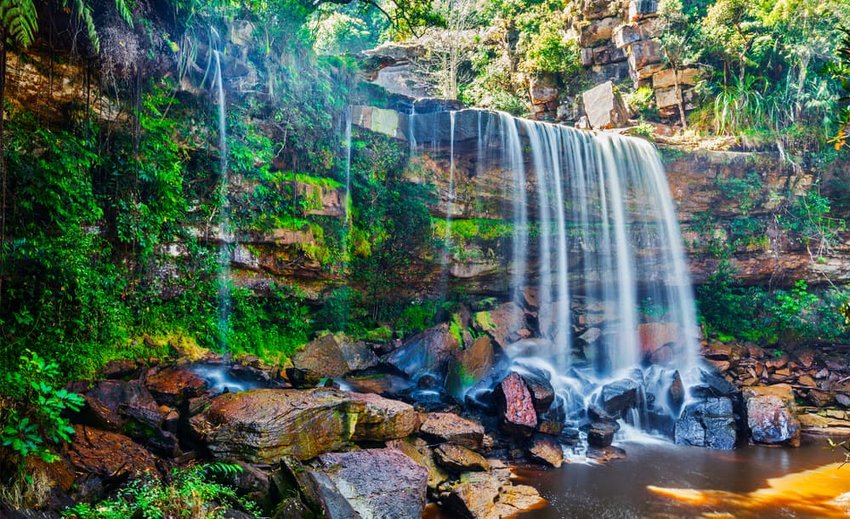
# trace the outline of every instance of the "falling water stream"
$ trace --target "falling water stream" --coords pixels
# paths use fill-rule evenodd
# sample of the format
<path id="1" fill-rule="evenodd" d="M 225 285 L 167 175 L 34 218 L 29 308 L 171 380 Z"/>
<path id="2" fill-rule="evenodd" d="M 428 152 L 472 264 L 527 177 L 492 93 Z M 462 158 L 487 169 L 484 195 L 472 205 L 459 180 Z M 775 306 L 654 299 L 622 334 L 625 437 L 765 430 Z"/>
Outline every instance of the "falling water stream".
<path id="1" fill-rule="evenodd" d="M 220 266 L 219 271 L 219 345 L 226 350 L 228 339 L 228 323 L 231 310 L 230 277 L 230 265 L 233 251 L 234 239 L 230 220 L 229 179 L 227 157 L 226 104 L 221 63 L 221 54 L 219 50 L 212 51 L 215 76 L 213 82 L 217 98 L 218 112 L 220 167 L 220 215 L 219 232 L 220 236 L 219 255 Z M 213 30 L 214 34 L 217 38 L 217 33 Z"/>
<path id="2" fill-rule="evenodd" d="M 525 290 L 537 288 L 539 332 L 552 343 L 548 351 L 539 349 L 522 363 L 550 372 L 552 380 L 576 409 L 582 409 L 599 394 L 589 391 L 570 368 L 575 362 L 599 383 L 619 377 L 645 377 L 647 386 L 662 395 L 664 388 L 651 388 L 652 384 L 668 384 L 676 370 L 687 384 L 696 377 L 698 338 L 693 295 L 674 206 L 661 160 L 653 145 L 645 140 L 606 133 L 595 134 L 557 125 L 515 118 L 503 113 L 463 110 L 437 114 L 420 114 L 408 133 L 417 153 L 440 145 L 448 148 L 449 190 L 446 206 L 446 229 L 450 233 L 457 178 L 465 174 L 471 178 L 487 168 L 501 170 L 513 227 L 509 291 L 514 301 L 522 304 Z M 662 309 L 655 319 L 677 329 L 679 338 L 667 346 L 666 358 L 650 362 L 642 346 L 639 327 L 647 318 L 640 312 L 643 301 Z M 571 330 L 577 300 L 594 306 L 605 316 L 598 325 L 598 334 L 585 349 L 586 358 L 575 359 Z M 458 172 L 455 155 L 458 145 L 475 152 L 475 171 Z M 639 412 L 626 421 L 639 422 Z M 448 134 L 436 129 L 448 127 Z M 655 405 L 665 405 L 663 397 Z"/>

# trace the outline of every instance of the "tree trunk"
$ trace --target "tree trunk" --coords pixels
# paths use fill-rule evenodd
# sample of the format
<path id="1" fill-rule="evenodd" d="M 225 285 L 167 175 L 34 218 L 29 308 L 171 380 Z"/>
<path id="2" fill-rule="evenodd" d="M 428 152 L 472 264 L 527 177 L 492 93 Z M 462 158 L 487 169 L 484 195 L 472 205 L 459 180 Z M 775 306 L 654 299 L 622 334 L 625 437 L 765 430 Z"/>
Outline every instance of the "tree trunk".
<path id="1" fill-rule="evenodd" d="M 683 130 L 687 129 L 686 113 L 685 112 L 683 98 L 683 94 L 680 82 L 679 81 L 679 69 L 674 67 L 674 78 L 675 92 L 680 118 L 681 123 Z"/>

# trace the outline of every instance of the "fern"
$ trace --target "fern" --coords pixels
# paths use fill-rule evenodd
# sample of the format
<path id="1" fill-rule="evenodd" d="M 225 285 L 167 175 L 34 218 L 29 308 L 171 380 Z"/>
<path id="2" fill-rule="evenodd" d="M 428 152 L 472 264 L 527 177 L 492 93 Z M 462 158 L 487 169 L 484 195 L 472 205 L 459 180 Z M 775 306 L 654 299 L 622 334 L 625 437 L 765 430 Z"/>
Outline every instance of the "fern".
<path id="1" fill-rule="evenodd" d="M 7 37 L 15 42 L 22 47 L 27 47 L 33 42 L 37 28 L 37 11 L 33 0 L 0 0 L 0 22 L 5 30 Z"/>
<path id="2" fill-rule="evenodd" d="M 133 27 L 133 16 L 130 7 L 129 0 L 115 0 L 115 5 L 118 12 L 121 18 L 131 27 Z"/>
<path id="3" fill-rule="evenodd" d="M 217 462 L 213 462 L 208 464 L 203 465 L 203 470 L 209 473 L 224 476 L 232 476 L 240 474 L 244 471 L 243 467 L 235 463 Z"/>
<path id="4" fill-rule="evenodd" d="M 91 6 L 84 0 L 73 0 L 73 5 L 72 10 L 75 14 L 78 20 L 85 28 L 89 41 L 96 54 L 100 52 L 100 42 L 94 22 Z M 64 0 L 64 6 L 68 8 L 68 0 Z"/>

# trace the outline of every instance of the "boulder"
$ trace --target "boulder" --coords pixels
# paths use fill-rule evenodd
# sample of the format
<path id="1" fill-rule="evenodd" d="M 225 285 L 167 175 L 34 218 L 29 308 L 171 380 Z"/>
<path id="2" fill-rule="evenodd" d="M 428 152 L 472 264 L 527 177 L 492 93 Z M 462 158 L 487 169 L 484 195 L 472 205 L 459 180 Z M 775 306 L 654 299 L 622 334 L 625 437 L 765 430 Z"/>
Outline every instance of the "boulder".
<path id="1" fill-rule="evenodd" d="M 712 397 L 704 400 L 691 403 L 685 407 L 675 425 L 674 437 L 676 444 L 697 446 L 723 450 L 729 450 L 733 449 L 737 440 L 737 435 L 732 400 L 726 397 L 716 398 Z"/>
<path id="2" fill-rule="evenodd" d="M 159 473 L 156 467 L 156 458 L 148 451 L 128 437 L 117 433 L 96 429 L 92 427 L 78 425 L 74 427 L 75 433 L 73 440 L 69 445 L 68 456 L 77 472 L 94 475 L 100 478 L 115 480 L 120 480 L 124 477 L 139 477 L 148 474 L 159 477 Z"/>
<path id="3" fill-rule="evenodd" d="M 653 89 L 663 89 L 675 87 L 677 74 L 680 87 L 684 88 L 688 86 L 694 86 L 698 82 L 700 75 L 699 70 L 694 68 L 687 68 L 678 71 L 678 74 L 674 73 L 673 69 L 666 69 L 656 73 L 652 77 Z"/>
<path id="4" fill-rule="evenodd" d="M 485 471 L 489 470 L 489 465 L 486 459 L 479 454 L 465 447 L 452 444 L 444 444 L 437 446 L 434 450 L 434 458 L 437 464 L 450 471 L 456 472 L 475 471 Z"/>
<path id="5" fill-rule="evenodd" d="M 349 372 L 368 369 L 378 364 L 378 358 L 366 343 L 351 341 L 341 334 L 327 334 L 308 343 L 292 357 L 292 363 L 295 368 L 315 373 L 322 377 L 340 377 Z"/>
<path id="6" fill-rule="evenodd" d="M 443 323 L 417 334 L 407 341 L 399 348 L 384 357 L 384 362 L 412 377 L 425 372 L 434 372 L 444 374 L 449 363 L 460 349 L 460 345 L 457 338 L 450 332 L 448 323 Z"/>
<path id="7" fill-rule="evenodd" d="M 513 517 L 521 512 L 543 505 L 545 501 L 534 488 L 523 485 L 513 485 L 509 482 L 510 471 L 505 469 L 486 472 L 472 472 L 462 474 L 458 483 L 445 493 L 441 494 L 440 499 L 445 509 L 450 512 L 452 517 L 479 519 L 498 519 L 504 517 Z"/>
<path id="8" fill-rule="evenodd" d="M 399 450 L 414 461 L 428 470 L 428 488 L 432 490 L 437 490 L 438 486 L 450 479 L 449 474 L 441 467 L 436 464 L 432 450 L 423 438 L 412 437 L 399 440 L 392 440 L 386 444 L 387 447 Z"/>
<path id="9" fill-rule="evenodd" d="M 478 331 L 488 333 L 499 347 L 504 348 L 515 341 L 520 338 L 519 333 L 526 326 L 524 313 L 521 307 L 515 303 L 509 302 L 500 305 L 491 311 L 486 311 L 476 312 L 473 316 L 472 326 Z"/>
<path id="10" fill-rule="evenodd" d="M 603 386 L 600 395 L 600 399 L 601 405 L 605 412 L 611 416 L 617 418 L 622 417 L 625 410 L 639 405 L 639 394 L 640 384 L 635 380 L 624 378 Z"/>
<path id="11" fill-rule="evenodd" d="M 563 450 L 560 444 L 554 438 L 544 435 L 535 435 L 528 450 L 529 454 L 534 458 L 557 468 L 562 465 L 564 458 Z"/>
<path id="12" fill-rule="evenodd" d="M 667 389 L 667 400 L 673 413 L 678 413 L 682 406 L 687 396 L 685 387 L 678 370 L 673 373 L 669 387 Z"/>
<path id="13" fill-rule="evenodd" d="M 304 494 L 311 497 L 314 506 L 330 519 L 350 519 L 354 518 L 373 519 L 418 518 L 422 516 L 426 500 L 428 471 L 398 450 L 385 448 L 338 453 L 323 454 L 309 467 L 305 467 L 305 472 L 299 479 Z"/>
<path id="14" fill-rule="evenodd" d="M 532 397 L 522 377 L 517 372 L 511 372 L 497 387 L 494 394 L 500 413 L 500 418 L 507 431 L 523 435 L 530 435 L 537 424 L 537 416 Z"/>
<path id="15" fill-rule="evenodd" d="M 467 390 L 488 375 L 495 362 L 495 351 L 490 337 L 485 334 L 476 339 L 469 347 L 458 352 L 456 358 L 450 362 L 446 383 L 446 388 L 457 400 L 462 401 Z"/>
<path id="16" fill-rule="evenodd" d="M 611 445 L 617 428 L 616 425 L 610 422 L 596 422 L 591 424 L 587 432 L 587 440 L 589 446 L 597 448 L 604 448 Z"/>
<path id="17" fill-rule="evenodd" d="M 211 453 L 218 459 L 235 459 L 250 463 L 269 464 L 280 462 L 285 456 L 301 460 L 312 458 L 322 453 L 340 449 L 352 441 L 383 441 L 409 436 L 415 429 L 417 418 L 411 406 L 374 395 L 352 394 L 330 388 L 317 388 L 309 390 L 288 390 L 260 389 L 237 393 L 225 394 L 213 399 L 209 409 L 191 420 L 192 428 L 206 442 Z"/>
<path id="18" fill-rule="evenodd" d="M 643 37 L 640 28 L 637 24 L 624 24 L 614 28 L 612 36 L 612 41 L 617 48 L 623 48 L 635 42 L 640 41 Z"/>
<path id="19" fill-rule="evenodd" d="M 406 403 L 381 397 L 375 394 L 349 393 L 351 401 L 348 410 L 355 424 L 351 439 L 355 441 L 379 441 L 407 437 L 417 429 L 419 424 L 419 416 L 415 409 L 410 405 Z"/>
<path id="20" fill-rule="evenodd" d="M 167 406 L 176 407 L 186 400 L 200 396 L 207 388 L 207 382 L 198 374 L 188 369 L 179 367 L 169 367 L 148 375 L 145 381 L 147 388 L 158 402 Z"/>
<path id="21" fill-rule="evenodd" d="M 555 398 L 555 392 L 549 378 L 548 374 L 541 370 L 523 365 L 518 368 L 518 372 L 525 383 L 530 393 L 533 400 L 535 409 L 538 414 L 544 413 L 548 410 Z"/>
<path id="22" fill-rule="evenodd" d="M 579 45 L 582 47 L 594 47 L 610 40 L 614 30 L 620 23 L 619 17 L 610 17 L 595 19 L 584 25 L 579 30 Z"/>
<path id="23" fill-rule="evenodd" d="M 770 444 L 786 444 L 799 447 L 801 427 L 796 415 L 794 405 L 794 395 L 792 387 L 786 384 L 777 384 L 770 386 L 755 386 L 744 389 L 743 394 L 746 405 L 747 422 L 752 440 L 757 443 Z"/>
<path id="24" fill-rule="evenodd" d="M 85 394 L 87 400 L 96 400 L 103 408 L 116 415 L 126 418 L 128 414 L 143 414 L 159 415 L 160 413 L 158 405 L 149 390 L 139 381 L 104 380 Z M 123 426 L 123 421 L 119 424 Z"/>
<path id="25" fill-rule="evenodd" d="M 628 112 L 619 93 L 615 91 L 613 82 L 608 81 L 586 91 L 582 95 L 584 106 L 589 122 L 593 129 L 605 129 L 621 127 L 628 123 Z"/>
<path id="26" fill-rule="evenodd" d="M 582 11 L 583 17 L 590 20 L 615 16 L 618 14 L 618 4 L 609 0 L 584 0 Z"/>
<path id="27" fill-rule="evenodd" d="M 425 436 L 438 441 L 450 443 L 474 449 L 481 448 L 484 437 L 484 427 L 478 423 L 461 417 L 453 413 L 429 413 L 421 424 L 420 433 Z"/>

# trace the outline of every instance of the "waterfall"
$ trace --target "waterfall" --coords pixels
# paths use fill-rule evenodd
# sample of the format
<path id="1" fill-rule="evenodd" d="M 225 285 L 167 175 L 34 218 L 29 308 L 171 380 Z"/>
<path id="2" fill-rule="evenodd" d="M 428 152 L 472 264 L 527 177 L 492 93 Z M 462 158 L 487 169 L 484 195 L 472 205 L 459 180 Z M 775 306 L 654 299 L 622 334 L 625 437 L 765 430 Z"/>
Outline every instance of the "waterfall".
<path id="1" fill-rule="evenodd" d="M 228 323 L 231 310 L 230 275 L 230 267 L 235 241 L 230 222 L 229 181 L 227 158 L 226 106 L 221 65 L 221 55 L 219 50 L 213 50 L 212 54 L 215 75 L 213 80 L 218 107 L 218 113 L 220 166 L 220 210 L 219 233 L 220 237 L 219 252 L 219 264 L 218 291 L 219 345 L 226 349 L 227 345 Z M 213 35 L 218 35 L 213 28 Z"/>
<path id="2" fill-rule="evenodd" d="M 448 229 L 452 219 L 471 217 L 453 210 L 452 201 L 458 177 L 455 151 L 459 145 L 478 154 L 468 178 L 500 171 L 513 230 L 507 291 L 521 313 L 526 290 L 537 289 L 537 333 L 551 342 L 551 351 L 536 354 L 535 365 L 549 365 L 556 377 L 571 377 L 571 366 L 590 371 L 598 384 L 619 377 L 659 380 L 652 394 L 661 394 L 676 370 L 688 385 L 696 375 L 698 332 L 693 294 L 674 204 L 658 152 L 647 140 L 608 133 L 591 133 L 563 126 L 515 118 L 507 114 L 472 110 L 461 110 L 440 114 L 427 129 L 422 121 L 410 125 L 410 141 L 418 154 L 439 144 L 449 151 L 449 193 L 446 208 Z M 666 355 L 651 357 L 640 331 L 645 324 L 677 330 L 677 339 L 664 338 Z M 582 338 L 583 348 L 577 348 L 572 332 L 580 318 L 585 320 L 580 330 L 595 330 Z M 579 387 L 574 381 L 562 381 L 562 387 Z M 436 128 L 448 124 L 449 138 Z M 661 309 L 656 312 L 646 312 L 645 303 Z M 663 406 L 667 396 L 659 397 L 656 406 Z"/>

